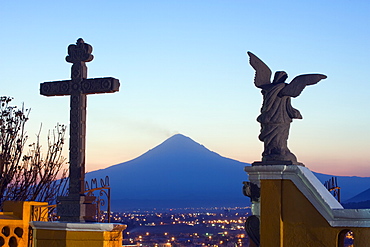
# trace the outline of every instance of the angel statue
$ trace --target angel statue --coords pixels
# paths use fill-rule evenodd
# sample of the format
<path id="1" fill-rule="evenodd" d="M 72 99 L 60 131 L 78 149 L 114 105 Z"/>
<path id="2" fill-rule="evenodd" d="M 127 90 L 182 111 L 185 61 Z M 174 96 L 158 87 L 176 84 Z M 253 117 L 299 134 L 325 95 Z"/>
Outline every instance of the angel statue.
<path id="1" fill-rule="evenodd" d="M 271 84 L 271 71 L 267 65 L 251 52 L 247 52 L 250 59 L 250 65 L 254 68 L 255 72 L 254 85 L 262 90 L 263 100 L 263 104 L 261 109 L 261 113 L 256 120 L 261 124 L 261 132 L 258 139 L 264 143 L 264 151 L 262 154 L 262 163 L 273 164 L 299 164 L 295 155 L 291 153 L 287 146 L 290 124 L 293 119 L 302 119 L 300 112 L 292 107 L 291 102 L 291 97 L 297 97 L 307 85 L 313 85 L 317 83 L 321 80 L 328 77 L 322 74 L 306 74 L 295 77 L 289 84 L 284 83 L 288 76 L 286 72 L 282 71 L 277 71 Z"/>

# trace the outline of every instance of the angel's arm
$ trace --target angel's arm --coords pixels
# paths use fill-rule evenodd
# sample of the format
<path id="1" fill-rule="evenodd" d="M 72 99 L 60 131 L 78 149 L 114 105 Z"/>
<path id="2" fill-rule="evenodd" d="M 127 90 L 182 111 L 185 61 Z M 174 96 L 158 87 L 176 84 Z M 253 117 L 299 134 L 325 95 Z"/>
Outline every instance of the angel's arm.
<path id="1" fill-rule="evenodd" d="M 300 95 L 300 94 L 307 85 L 313 85 L 317 83 L 321 80 L 327 78 L 327 76 L 322 74 L 307 74 L 303 75 L 300 75 L 294 78 L 291 83 L 287 85 L 280 91 L 279 96 L 287 96 L 296 97 Z"/>
<path id="2" fill-rule="evenodd" d="M 255 76 L 254 81 L 256 87 L 261 88 L 261 86 L 272 83 L 271 82 L 271 75 L 272 73 L 268 66 L 265 63 L 252 53 L 251 52 L 247 52 L 248 56 L 249 54 L 250 61 L 249 59 L 250 65 L 254 68 L 255 72 Z"/>

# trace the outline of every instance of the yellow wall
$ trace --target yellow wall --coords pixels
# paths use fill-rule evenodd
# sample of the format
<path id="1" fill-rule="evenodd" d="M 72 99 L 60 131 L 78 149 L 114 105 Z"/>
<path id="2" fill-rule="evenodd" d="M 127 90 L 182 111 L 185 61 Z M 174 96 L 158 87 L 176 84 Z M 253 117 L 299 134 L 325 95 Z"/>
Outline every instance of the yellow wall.
<path id="1" fill-rule="evenodd" d="M 9 247 L 28 247 L 29 229 L 29 225 L 31 213 L 32 206 L 47 206 L 47 203 L 40 202 L 36 202 L 28 201 L 30 202 L 10 201 L 5 201 L 3 205 L 3 211 L 5 212 L 0 212 L 0 246 Z"/>
<path id="2" fill-rule="evenodd" d="M 354 244 L 355 247 L 370 247 L 370 228 L 358 227 L 352 227 L 348 228 L 342 227 L 331 227 L 325 219 L 290 180 L 268 179 L 263 179 L 261 182 L 261 231 L 261 247 L 281 247 L 304 246 L 310 247 L 314 246 L 333 247 L 338 247 L 338 235 L 343 230 L 351 230 L 354 234 L 355 241 Z"/>
<path id="3" fill-rule="evenodd" d="M 277 244 L 278 242 L 282 243 L 283 239 L 283 234 L 282 236 L 283 229 L 282 216 L 281 212 L 282 208 L 281 199 L 281 180 L 271 180 L 271 182 L 268 182 L 264 179 L 262 184 L 261 182 L 261 214 L 260 218 L 261 222 L 261 227 L 260 231 L 261 235 L 261 246 L 275 246 L 271 244 L 273 243 Z"/>
<path id="4" fill-rule="evenodd" d="M 9 247 L 28 247 L 30 234 L 33 236 L 32 237 L 32 246 L 35 247 L 114 247 L 122 247 L 122 231 L 127 227 L 124 225 L 120 225 L 114 226 L 113 230 L 101 230 L 97 231 L 85 230 L 80 229 L 76 231 L 73 229 L 66 228 L 56 230 L 48 229 L 34 229 L 32 234 L 30 232 L 30 221 L 35 220 L 34 208 L 37 208 L 41 206 L 46 210 L 38 211 L 38 215 L 37 220 L 42 221 L 47 221 L 47 209 L 48 204 L 43 202 L 35 202 L 31 201 L 27 202 L 15 201 L 6 201 L 3 205 L 4 212 L 0 212 L 0 246 Z M 32 222 L 33 225 L 38 222 Z M 51 228 L 54 223 L 55 222 L 52 222 Z"/>
<path id="5" fill-rule="evenodd" d="M 69 231 L 53 230 L 37 229 L 34 234 L 34 239 L 35 247 L 86 247 L 122 247 L 122 231 Z"/>

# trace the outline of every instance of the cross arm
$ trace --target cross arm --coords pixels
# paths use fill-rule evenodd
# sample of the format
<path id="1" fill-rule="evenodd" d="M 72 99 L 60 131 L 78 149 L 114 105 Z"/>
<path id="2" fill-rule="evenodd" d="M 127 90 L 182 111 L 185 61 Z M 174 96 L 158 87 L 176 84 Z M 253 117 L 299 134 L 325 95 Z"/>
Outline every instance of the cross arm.
<path id="1" fill-rule="evenodd" d="M 46 82 L 40 84 L 40 94 L 46 96 L 55 96 L 70 95 L 69 89 L 70 85 L 70 81 L 68 80 L 64 81 L 60 81 Z"/>
<path id="2" fill-rule="evenodd" d="M 119 91 L 120 84 L 118 79 L 116 79 L 112 77 L 106 77 L 102 78 L 98 78 L 84 79 L 82 83 L 82 93 L 85 94 L 90 94 L 109 93 L 113 93 Z"/>
<path id="3" fill-rule="evenodd" d="M 83 79 L 81 83 L 76 83 L 71 80 L 59 81 L 45 82 L 40 84 L 40 94 L 46 96 L 59 96 L 70 95 L 74 91 L 79 91 L 83 94 L 90 94 L 109 93 L 113 93 L 119 91 L 120 84 L 118 79 L 111 77 L 105 77 L 103 78 L 99 78 Z"/>

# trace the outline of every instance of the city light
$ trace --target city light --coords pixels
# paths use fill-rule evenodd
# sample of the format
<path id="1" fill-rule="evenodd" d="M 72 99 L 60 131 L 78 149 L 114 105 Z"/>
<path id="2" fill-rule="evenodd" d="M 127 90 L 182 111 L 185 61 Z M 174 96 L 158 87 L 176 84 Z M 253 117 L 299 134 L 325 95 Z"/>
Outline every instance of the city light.
<path id="1" fill-rule="evenodd" d="M 115 214 L 115 222 L 126 224 L 128 227 L 123 240 L 123 246 L 126 245 L 167 247 L 174 246 L 178 247 L 211 246 L 226 247 L 233 246 L 248 246 L 249 242 L 248 238 L 245 233 L 244 226 L 245 221 L 250 213 L 250 208 L 237 208 L 233 209 L 214 208 L 210 209 L 201 209 L 205 211 L 190 209 L 194 211 L 188 212 L 176 209 L 160 212 L 146 211 L 140 212 L 140 211 Z M 163 232 L 158 230 L 163 228 Z"/>

